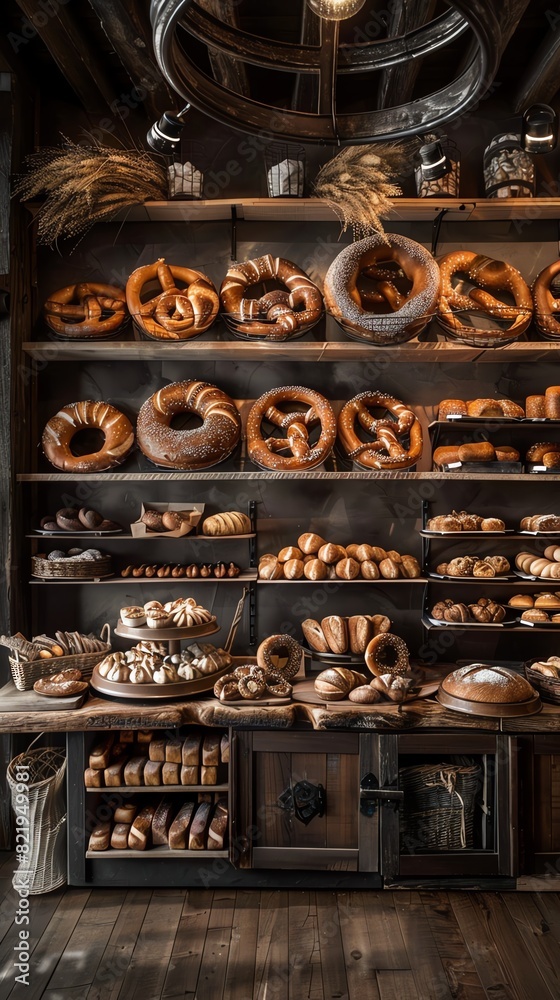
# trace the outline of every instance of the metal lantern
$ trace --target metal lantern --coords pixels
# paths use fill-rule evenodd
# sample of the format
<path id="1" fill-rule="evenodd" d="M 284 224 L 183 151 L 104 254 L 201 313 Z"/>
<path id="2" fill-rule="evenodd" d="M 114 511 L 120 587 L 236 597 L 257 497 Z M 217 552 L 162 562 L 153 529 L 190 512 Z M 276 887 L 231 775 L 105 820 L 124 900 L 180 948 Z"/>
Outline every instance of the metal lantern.
<path id="1" fill-rule="evenodd" d="M 523 150 L 520 135 L 513 133 L 506 133 L 495 136 L 485 150 L 483 162 L 485 193 L 488 198 L 525 197 L 532 197 L 535 193 L 535 168 L 531 156 Z"/>
<path id="2" fill-rule="evenodd" d="M 415 180 L 418 197 L 459 197 L 460 171 L 460 153 L 457 144 L 451 139 L 445 137 L 435 143 L 429 145 L 439 146 L 441 154 L 445 162 L 444 172 L 434 176 L 430 176 L 430 163 L 421 162 L 415 169 Z M 427 147 L 422 147 L 419 154 L 422 158 L 422 149 Z"/>

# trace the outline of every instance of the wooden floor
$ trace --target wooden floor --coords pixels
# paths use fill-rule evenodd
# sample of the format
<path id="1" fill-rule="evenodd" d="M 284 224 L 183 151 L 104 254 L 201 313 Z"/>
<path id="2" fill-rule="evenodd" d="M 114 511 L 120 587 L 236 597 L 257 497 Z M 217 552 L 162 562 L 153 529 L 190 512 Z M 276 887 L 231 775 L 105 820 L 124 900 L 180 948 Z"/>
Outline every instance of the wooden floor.
<path id="1" fill-rule="evenodd" d="M 31 985 L 14 985 L 15 895 L 10 887 L 11 866 L 0 867 L 0 1000 L 160 1000 L 222 1000 L 330 1000 L 337 997 L 352 1000 L 558 1000 L 560 996 L 560 893 L 493 893 L 365 892 L 224 890 L 64 889 L 31 900 Z"/>

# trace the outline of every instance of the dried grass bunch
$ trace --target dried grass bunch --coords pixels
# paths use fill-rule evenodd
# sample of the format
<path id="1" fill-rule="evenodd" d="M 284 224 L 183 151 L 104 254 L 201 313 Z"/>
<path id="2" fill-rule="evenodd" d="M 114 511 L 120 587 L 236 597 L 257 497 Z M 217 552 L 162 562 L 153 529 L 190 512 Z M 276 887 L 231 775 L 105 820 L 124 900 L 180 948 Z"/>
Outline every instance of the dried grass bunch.
<path id="1" fill-rule="evenodd" d="M 24 200 L 45 198 L 38 214 L 38 242 L 50 245 L 55 244 L 59 238 L 81 235 L 98 222 L 108 219 L 124 208 L 150 200 L 156 200 L 166 196 L 166 175 L 164 167 L 156 163 L 146 152 L 113 148 L 97 144 L 79 145 L 65 138 L 64 145 L 44 148 L 26 158 L 27 173 L 18 180 L 14 191 Z"/>
<path id="2" fill-rule="evenodd" d="M 385 233 L 381 218 L 388 215 L 392 206 L 391 198 L 403 194 L 396 178 L 402 176 L 411 163 L 418 146 L 413 142 L 404 144 L 382 143 L 346 147 L 324 165 L 317 176 L 314 187 L 315 195 L 329 203 L 341 221 L 344 232 L 351 226 L 355 238 L 359 239 L 374 232 Z"/>

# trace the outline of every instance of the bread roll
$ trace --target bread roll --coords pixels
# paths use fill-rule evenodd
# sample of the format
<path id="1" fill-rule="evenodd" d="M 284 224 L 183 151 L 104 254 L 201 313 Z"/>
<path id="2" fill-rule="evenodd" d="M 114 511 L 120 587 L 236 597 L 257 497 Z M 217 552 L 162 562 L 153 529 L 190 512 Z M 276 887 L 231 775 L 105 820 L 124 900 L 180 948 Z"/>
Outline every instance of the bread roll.
<path id="1" fill-rule="evenodd" d="M 308 532 L 301 535 L 298 539 L 297 545 L 304 554 L 316 554 L 322 546 L 326 544 L 326 541 L 320 535 L 310 532 Z"/>
<path id="2" fill-rule="evenodd" d="M 342 546 L 331 543 L 325 543 L 319 550 L 317 555 L 320 560 L 328 564 L 335 563 L 342 559 L 346 558 L 346 551 Z"/>
<path id="3" fill-rule="evenodd" d="M 93 768 L 87 768 L 84 772 L 84 783 L 86 788 L 99 788 L 104 787 L 104 770 Z"/>
<path id="4" fill-rule="evenodd" d="M 110 761 L 110 755 L 112 746 L 114 742 L 114 733 L 108 733 L 104 738 L 94 745 L 89 755 L 89 767 L 93 769 L 100 769 L 104 770 L 108 765 Z"/>
<path id="5" fill-rule="evenodd" d="M 163 763 L 159 761 L 148 760 L 144 768 L 144 784 L 147 786 L 160 786 L 162 783 L 162 771 Z"/>
<path id="6" fill-rule="evenodd" d="M 315 679 L 314 686 L 317 693 L 324 701 L 337 701 L 348 697 L 349 692 L 364 682 L 365 678 L 357 683 L 357 679 L 353 671 L 342 667 L 331 667 L 319 673 Z"/>
<path id="7" fill-rule="evenodd" d="M 382 577 L 386 579 L 396 579 L 400 576 L 399 565 L 392 559 L 388 557 L 383 559 L 379 565 L 379 570 Z"/>
<path id="8" fill-rule="evenodd" d="M 359 686 L 351 690 L 348 695 L 349 700 L 355 703 L 362 704 L 372 704 L 378 702 L 380 699 L 380 693 L 368 683 L 368 684 Z"/>
<path id="9" fill-rule="evenodd" d="M 304 637 L 310 647 L 319 652 L 329 652 L 329 645 L 324 635 L 320 624 L 315 620 L 311 619 L 307 619 L 303 621 L 301 626 Z"/>
<path id="10" fill-rule="evenodd" d="M 285 563 L 291 560 L 303 560 L 304 554 L 301 549 L 295 546 L 289 546 L 281 549 L 277 557 L 280 562 Z"/>
<path id="11" fill-rule="evenodd" d="M 494 446 L 489 442 L 484 441 L 460 445 L 457 450 L 459 461 L 463 463 L 474 462 L 487 462 L 495 460 L 496 454 Z"/>
<path id="12" fill-rule="evenodd" d="M 174 738 L 166 740 L 165 753 L 165 761 L 173 763 L 181 763 L 182 757 L 182 752 L 183 740 L 178 738 Z"/>
<path id="13" fill-rule="evenodd" d="M 283 577 L 283 564 L 276 559 L 274 560 L 268 560 L 264 562 L 259 562 L 258 574 L 261 579 L 270 580 L 279 579 Z"/>
<path id="14" fill-rule="evenodd" d="M 226 798 L 220 798 L 215 806 L 208 830 L 207 850 L 223 850 L 228 827 L 228 806 Z"/>
<path id="15" fill-rule="evenodd" d="M 111 849 L 122 850 L 128 848 L 128 839 L 130 831 L 130 824 L 126 823 L 117 823 L 114 827 L 111 836 L 110 843 Z"/>
<path id="16" fill-rule="evenodd" d="M 546 416 L 545 411 L 545 395 L 532 395 L 527 397 L 526 396 L 525 406 L 526 416 L 529 418 L 543 418 Z"/>
<path id="17" fill-rule="evenodd" d="M 184 765 L 181 767 L 180 778 L 180 783 L 183 785 L 198 785 L 200 782 L 199 766 L 188 765 Z"/>
<path id="18" fill-rule="evenodd" d="M 142 756 L 140 757 L 133 757 L 126 763 L 123 774 L 124 778 L 124 784 L 128 786 L 141 786 L 143 783 L 143 779 L 145 766 L 148 761 L 147 757 Z"/>
<path id="19" fill-rule="evenodd" d="M 180 773 L 181 765 L 178 763 L 166 761 L 162 766 L 162 779 L 163 785 L 176 785 L 180 784 Z"/>
<path id="20" fill-rule="evenodd" d="M 379 579 L 381 574 L 377 563 L 372 560 L 365 560 L 360 565 L 361 576 L 365 579 Z"/>
<path id="21" fill-rule="evenodd" d="M 314 581 L 323 580 L 328 576 L 327 565 L 322 561 L 317 558 L 315 558 L 304 564 L 304 574 L 306 578 Z"/>
<path id="22" fill-rule="evenodd" d="M 337 562 L 335 568 L 336 576 L 341 579 L 350 580 L 357 578 L 360 574 L 360 564 L 358 561 L 351 558 L 344 558 Z"/>
<path id="23" fill-rule="evenodd" d="M 289 580 L 294 579 L 300 579 L 304 574 L 304 563 L 302 559 L 291 559 L 283 564 L 284 570 L 284 577 Z"/>
<path id="24" fill-rule="evenodd" d="M 560 386 L 550 386 L 545 391 L 545 402 L 544 406 L 546 418 L 555 420 L 560 419 Z"/>
<path id="25" fill-rule="evenodd" d="M 219 764 L 220 744 L 220 737 L 219 733 L 212 732 L 207 734 L 204 738 L 202 746 L 202 765 L 207 766 L 216 766 Z"/>

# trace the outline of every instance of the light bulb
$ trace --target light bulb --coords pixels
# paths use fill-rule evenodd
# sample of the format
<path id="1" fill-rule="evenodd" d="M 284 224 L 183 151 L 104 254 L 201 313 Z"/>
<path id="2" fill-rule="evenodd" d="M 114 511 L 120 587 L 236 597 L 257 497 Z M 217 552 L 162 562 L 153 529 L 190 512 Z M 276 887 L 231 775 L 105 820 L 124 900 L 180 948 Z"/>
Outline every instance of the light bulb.
<path id="1" fill-rule="evenodd" d="M 339 21 L 347 19 L 358 13 L 364 5 L 365 0 L 307 0 L 307 4 L 312 11 L 320 17 L 326 20 Z"/>

